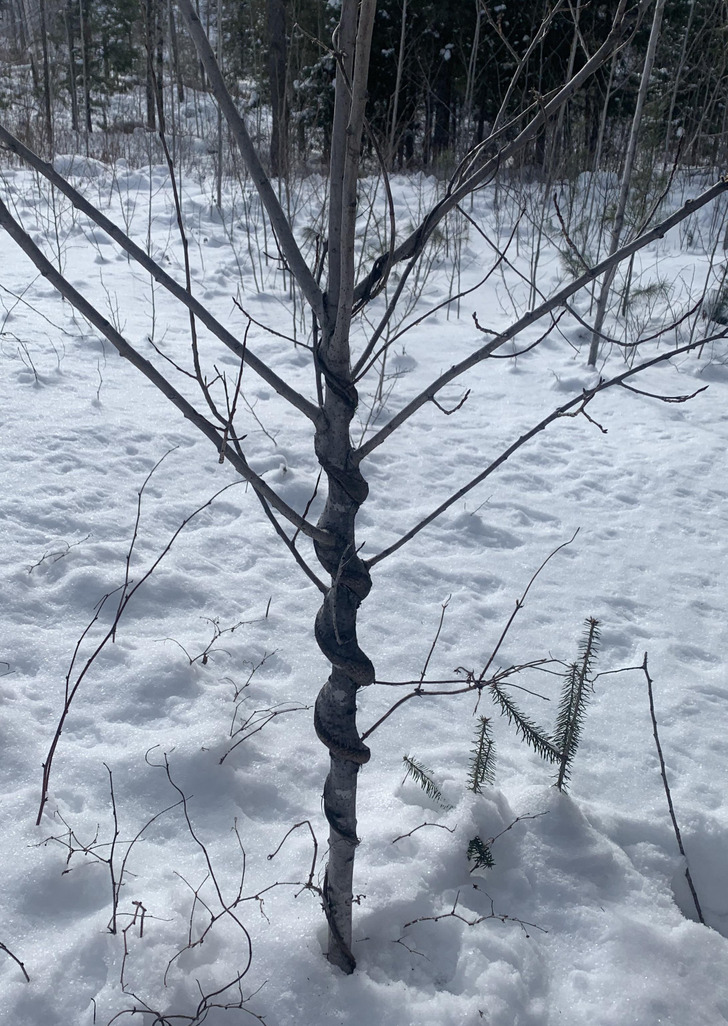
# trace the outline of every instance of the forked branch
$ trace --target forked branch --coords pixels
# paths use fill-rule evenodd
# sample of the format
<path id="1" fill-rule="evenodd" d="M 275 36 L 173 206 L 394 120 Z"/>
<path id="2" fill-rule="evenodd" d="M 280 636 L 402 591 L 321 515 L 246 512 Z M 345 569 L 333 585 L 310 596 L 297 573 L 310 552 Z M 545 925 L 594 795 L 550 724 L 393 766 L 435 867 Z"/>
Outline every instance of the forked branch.
<path id="1" fill-rule="evenodd" d="M 404 260 L 409 260 L 422 252 L 431 234 L 444 217 L 466 197 L 494 176 L 498 169 L 515 156 L 534 140 L 545 124 L 558 113 L 580 87 L 603 66 L 610 56 L 627 42 L 634 30 L 635 23 L 650 5 L 651 0 L 641 0 L 629 10 L 627 0 L 620 0 L 610 32 L 602 45 L 574 76 L 547 101 L 538 103 L 533 118 L 513 141 L 505 144 L 494 156 L 482 163 L 475 159 L 475 169 L 463 177 L 451 182 L 446 196 L 429 212 L 416 230 L 396 248 L 389 261 L 388 267 Z M 360 302 L 363 297 L 370 295 L 375 284 L 384 271 L 379 260 L 369 273 L 355 288 L 355 301 Z M 477 151 L 482 152 L 483 144 L 478 144 Z M 465 162 L 469 167 L 473 166 L 466 157 Z"/>
<path id="2" fill-rule="evenodd" d="M 320 324 L 327 324 L 327 315 L 322 293 L 299 248 L 285 213 L 280 204 L 251 139 L 243 118 L 238 111 L 225 83 L 214 53 L 191 0 L 178 0 L 179 7 L 211 85 L 214 96 L 222 111 L 267 213 L 283 257 L 296 280 Z"/>
<path id="3" fill-rule="evenodd" d="M 395 542 L 365 562 L 369 568 L 391 555 L 408 542 L 478 485 L 485 480 L 520 448 L 559 418 L 583 416 L 606 434 L 605 429 L 590 417 L 586 410 L 587 405 L 600 393 L 613 386 L 622 386 L 645 396 L 669 403 L 681 403 L 690 400 L 709 386 L 705 386 L 688 395 L 667 396 L 635 389 L 625 383 L 628 379 L 652 367 L 703 346 L 709 342 L 725 338 L 728 332 L 721 332 L 707 338 L 702 338 L 672 350 L 667 350 L 607 380 L 601 380 L 592 389 L 584 389 L 581 393 L 555 409 L 506 448 L 490 465 L 451 495 L 435 509 Z"/>
<path id="4" fill-rule="evenodd" d="M 107 338 L 117 351 L 134 366 L 204 435 L 211 440 L 219 454 L 224 455 L 243 479 L 247 481 L 259 495 L 303 533 L 316 540 L 325 542 L 328 538 L 327 534 L 304 519 L 291 507 L 250 467 L 245 458 L 230 442 L 225 443 L 225 435 L 199 412 L 152 364 L 130 345 L 109 321 L 56 270 L 17 221 L 13 218 L 5 204 L 0 199 L 0 224 L 32 261 L 40 272 L 61 295 Z M 246 355 L 243 347 L 240 356 Z"/>
<path id="5" fill-rule="evenodd" d="M 405 406 L 376 434 L 367 441 L 357 450 L 356 457 L 358 463 L 385 441 L 393 432 L 436 395 L 443 387 L 486 359 L 518 334 L 566 303 L 568 299 L 606 271 L 622 262 L 657 239 L 663 237 L 667 232 L 692 214 L 728 191 L 728 175 L 694 199 L 688 201 L 677 211 L 650 230 L 619 249 L 615 253 L 588 270 L 536 308 L 526 313 L 493 339 L 445 372 Z M 668 358 L 685 349 L 668 354 L 663 358 Z"/>
<path id="6" fill-rule="evenodd" d="M 226 328 L 182 285 L 165 272 L 157 262 L 87 200 L 47 163 L 22 143 L 0 124 L 0 141 L 12 152 L 48 180 L 50 184 L 69 199 L 73 206 L 87 216 L 123 249 L 126 253 L 193 314 L 225 345 L 279 394 L 291 404 L 315 423 L 319 415 L 318 408 L 294 389 L 245 346 Z"/>

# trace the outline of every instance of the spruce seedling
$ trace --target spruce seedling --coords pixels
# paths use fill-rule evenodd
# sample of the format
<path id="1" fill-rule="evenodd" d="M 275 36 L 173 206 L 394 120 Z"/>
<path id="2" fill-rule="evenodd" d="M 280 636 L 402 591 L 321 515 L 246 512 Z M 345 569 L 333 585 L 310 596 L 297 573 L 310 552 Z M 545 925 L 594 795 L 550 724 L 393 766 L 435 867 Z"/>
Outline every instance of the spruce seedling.
<path id="1" fill-rule="evenodd" d="M 481 715 L 476 732 L 475 744 L 471 754 L 470 768 L 468 778 L 468 789 L 477 794 L 482 793 L 483 784 L 492 784 L 494 780 L 495 747 L 490 727 L 490 720 L 486 717 Z"/>
<path id="2" fill-rule="evenodd" d="M 584 623 L 584 633 L 580 642 L 578 659 L 570 665 L 565 673 L 554 736 L 554 743 L 560 752 L 559 767 L 556 786 L 560 791 L 565 791 L 570 777 L 571 765 L 580 742 L 586 707 L 593 692 L 591 675 L 598 651 L 600 636 L 600 622 L 591 616 Z"/>
<path id="3" fill-rule="evenodd" d="M 510 695 L 501 689 L 497 682 L 494 680 L 489 682 L 489 691 L 492 699 L 506 717 L 509 723 L 515 725 L 516 731 L 533 750 L 547 761 L 556 762 L 560 761 L 560 750 L 556 748 L 546 731 L 536 725 L 526 716 L 520 712 Z"/>
<path id="4" fill-rule="evenodd" d="M 440 789 L 431 776 L 431 771 L 420 765 L 412 758 L 408 755 L 404 755 L 403 761 L 407 769 L 403 783 L 411 776 L 413 780 L 417 782 L 425 793 L 432 799 L 440 805 L 443 810 L 447 811 L 453 808 L 445 800 Z"/>
<path id="5" fill-rule="evenodd" d="M 468 861 L 474 863 L 471 872 L 477 869 L 494 868 L 495 864 L 491 850 L 488 844 L 482 841 L 480 837 L 476 836 L 468 843 L 467 854 Z"/>

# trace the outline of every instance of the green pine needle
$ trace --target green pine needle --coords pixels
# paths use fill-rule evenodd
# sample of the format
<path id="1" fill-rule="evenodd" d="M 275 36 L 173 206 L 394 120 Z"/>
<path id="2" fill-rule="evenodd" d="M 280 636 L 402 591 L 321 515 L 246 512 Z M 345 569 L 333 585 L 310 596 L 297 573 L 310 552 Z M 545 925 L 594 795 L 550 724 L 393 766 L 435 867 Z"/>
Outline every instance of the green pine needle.
<path id="1" fill-rule="evenodd" d="M 470 768 L 468 778 L 468 789 L 477 794 L 481 794 L 484 784 L 492 784 L 494 780 L 495 747 L 488 718 L 481 715 L 476 733 L 475 745 L 471 753 Z"/>
<path id="2" fill-rule="evenodd" d="M 571 774 L 571 765 L 579 745 L 587 706 L 593 692 L 593 686 L 591 678 L 598 651 L 600 639 L 600 622 L 592 617 L 585 621 L 584 632 L 580 641 L 577 661 L 571 664 L 565 674 L 554 733 L 554 744 L 560 750 L 559 769 L 556 785 L 560 791 L 565 791 Z"/>
<path id="3" fill-rule="evenodd" d="M 492 868 L 496 865 L 490 848 L 488 844 L 482 841 L 480 837 L 476 836 L 469 842 L 467 850 L 467 858 L 473 865 L 471 872 L 477 869 Z"/>
<path id="4" fill-rule="evenodd" d="M 499 707 L 502 714 L 506 716 L 509 722 L 515 725 L 517 733 L 544 759 L 551 762 L 558 762 L 561 757 L 561 753 L 554 745 L 546 732 L 535 724 L 519 711 L 512 699 L 508 694 L 501 690 L 495 681 L 491 681 L 489 687 L 490 693 L 493 700 Z"/>
<path id="5" fill-rule="evenodd" d="M 429 797 L 440 805 L 443 810 L 448 811 L 454 807 L 448 804 L 444 799 L 441 790 L 434 781 L 431 775 L 431 771 L 420 765 L 410 756 L 404 755 L 403 761 L 407 769 L 406 775 L 402 782 L 403 784 L 410 777 L 419 784 L 422 789 Z"/>

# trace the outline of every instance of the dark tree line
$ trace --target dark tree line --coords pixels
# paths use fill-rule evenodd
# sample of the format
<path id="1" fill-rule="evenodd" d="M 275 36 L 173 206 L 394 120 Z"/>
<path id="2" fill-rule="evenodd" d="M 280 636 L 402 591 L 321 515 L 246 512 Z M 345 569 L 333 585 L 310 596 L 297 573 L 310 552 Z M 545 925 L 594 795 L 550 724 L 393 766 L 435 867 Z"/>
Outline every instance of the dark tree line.
<path id="1" fill-rule="evenodd" d="M 543 103 L 568 74 L 579 70 L 606 37 L 618 0 L 467 0 L 453 5 L 434 0 L 379 0 L 374 24 L 365 155 L 392 168 L 452 168 L 460 156 L 498 124 L 508 133 L 510 122 L 531 106 Z M 175 0 L 0 0 L 0 57 L 2 106 L 18 106 L 36 145 L 52 151 L 56 124 L 61 122 L 82 133 L 131 127 L 113 114 L 112 98 L 137 90 L 143 98 L 137 121 L 150 130 L 157 127 L 160 98 L 171 120 L 186 91 L 207 90 L 205 75 L 185 33 L 178 32 Z M 313 0 L 197 0 L 201 21 L 214 44 L 230 86 L 245 106 L 271 112 L 260 121 L 268 135 L 272 172 L 284 171 L 289 163 L 327 161 L 330 144 L 328 133 L 333 108 L 339 4 Z M 640 145 L 663 162 L 725 163 L 728 128 L 728 4 L 723 0 L 668 0 Z M 594 78 L 560 121 L 541 135 L 524 159 L 545 174 L 565 174 L 618 164 L 640 80 L 642 55 L 648 24 Z"/>

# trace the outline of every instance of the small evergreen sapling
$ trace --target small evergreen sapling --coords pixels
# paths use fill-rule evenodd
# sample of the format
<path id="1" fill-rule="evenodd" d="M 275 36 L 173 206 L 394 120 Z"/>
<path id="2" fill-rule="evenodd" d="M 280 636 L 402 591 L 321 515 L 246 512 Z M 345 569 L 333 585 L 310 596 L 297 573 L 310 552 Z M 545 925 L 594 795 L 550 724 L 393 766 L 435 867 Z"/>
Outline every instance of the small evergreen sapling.
<path id="1" fill-rule="evenodd" d="M 483 784 L 494 784 L 494 774 L 495 748 L 488 717 L 480 716 L 478 727 L 476 731 L 475 745 L 471 753 L 470 768 L 468 778 L 468 789 L 477 794 L 482 793 Z"/>
<path id="2" fill-rule="evenodd" d="M 552 735 L 537 725 L 519 710 L 511 696 L 492 678 L 487 684 L 488 693 L 501 712 L 515 728 L 518 735 L 538 754 L 547 761 L 557 763 L 559 767 L 556 785 L 561 792 L 566 790 L 573 760 L 580 742 L 586 708 L 593 691 L 593 672 L 600 641 L 600 622 L 591 616 L 585 622 L 577 659 L 565 671 L 555 727 Z M 489 717 L 480 715 L 471 752 L 467 782 L 468 790 L 481 795 L 484 786 L 494 782 L 495 745 Z M 428 796 L 447 811 L 453 807 L 446 802 L 430 771 L 406 754 L 403 758 L 407 771 L 403 783 L 410 777 L 419 784 Z M 468 844 L 466 856 L 472 864 L 472 870 L 493 868 L 495 863 L 489 843 L 476 836 Z"/>
<path id="3" fill-rule="evenodd" d="M 480 836 L 476 836 L 469 842 L 467 850 L 467 860 L 473 863 L 471 873 L 478 869 L 492 868 L 496 865 L 489 845 L 480 838 Z"/>
<path id="4" fill-rule="evenodd" d="M 580 643 L 578 659 L 570 665 L 565 673 L 554 736 L 554 744 L 560 753 L 558 773 L 556 787 L 561 791 L 566 790 L 570 776 L 571 766 L 580 741 L 586 707 L 593 692 L 593 685 L 591 676 L 596 659 L 600 640 L 600 622 L 591 616 L 585 622 L 583 635 Z"/>
<path id="5" fill-rule="evenodd" d="M 490 722 L 486 716 L 480 716 L 477 729 L 474 748 L 471 753 L 470 768 L 468 778 L 468 787 L 473 793 L 481 794 L 483 785 L 494 783 L 494 765 L 495 753 L 494 742 L 490 728 Z M 468 861 L 473 863 L 471 872 L 477 869 L 493 868 L 495 864 L 490 847 L 478 835 L 469 841 L 466 854 Z"/>
<path id="6" fill-rule="evenodd" d="M 440 789 L 435 782 L 431 774 L 426 768 L 419 764 L 409 755 L 406 755 L 402 757 L 407 770 L 402 784 L 411 776 L 413 780 L 419 784 L 423 791 L 445 811 L 449 811 L 453 806 L 448 804 L 445 800 Z"/>
<path id="7" fill-rule="evenodd" d="M 488 685 L 491 698 L 510 723 L 515 725 L 516 731 L 535 752 L 547 761 L 558 762 L 560 758 L 560 751 L 549 737 L 546 731 L 535 724 L 526 716 L 520 712 L 511 696 L 504 691 L 494 679 Z"/>

